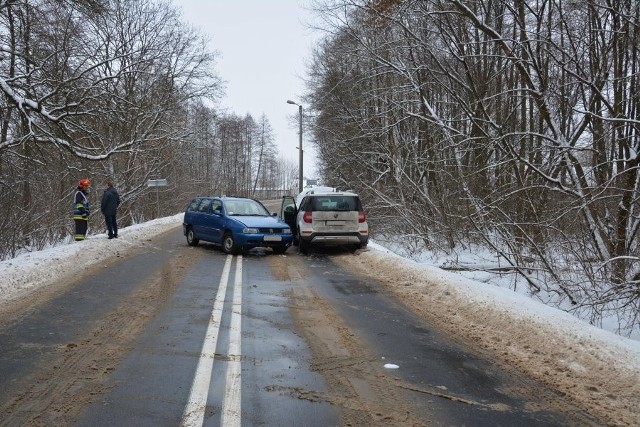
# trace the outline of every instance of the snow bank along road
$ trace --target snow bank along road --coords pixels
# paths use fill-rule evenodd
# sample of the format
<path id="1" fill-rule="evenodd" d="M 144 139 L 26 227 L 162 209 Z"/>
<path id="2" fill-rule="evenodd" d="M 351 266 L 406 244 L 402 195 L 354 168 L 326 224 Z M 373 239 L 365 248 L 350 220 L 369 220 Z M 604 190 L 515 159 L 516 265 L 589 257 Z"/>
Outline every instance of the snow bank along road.
<path id="1" fill-rule="evenodd" d="M 562 313 L 534 304 L 522 297 L 482 284 L 464 280 L 436 269 L 425 268 L 395 257 L 372 245 L 371 249 L 357 255 L 337 254 L 331 257 L 335 262 L 363 276 L 372 276 L 423 318 L 466 343 L 477 346 L 487 356 L 539 379 L 595 416 L 611 425 L 640 425 L 639 377 L 640 353 L 638 344 L 601 331 Z M 77 271 L 79 260 L 88 270 L 101 267 L 141 246 L 152 246 L 156 235 L 174 227 L 181 222 L 182 214 L 149 224 L 126 228 L 118 241 L 108 241 L 98 236 L 76 245 L 70 245 L 24 256 L 0 263 L 0 325 L 10 324 L 17 314 L 24 315 L 34 304 L 54 297 L 73 272 Z M 123 323 L 122 316 L 111 317 L 111 322 L 132 334 L 146 321 L 137 318 L 154 315 L 137 306 L 131 313 L 139 314 Z M 325 306 L 319 297 L 306 295 L 303 286 L 293 296 L 299 307 L 316 308 Z M 108 361 L 97 357 L 87 362 L 85 376 L 107 377 L 111 372 L 92 369 L 91 362 L 103 366 Z M 284 276 L 291 275 L 291 260 L 301 261 L 294 249 L 286 263 L 279 266 Z M 170 267 L 177 272 L 187 270 L 193 260 L 182 258 Z M 316 401 L 324 399 L 300 389 L 297 397 Z M 173 290 L 164 288 L 161 279 L 156 286 L 167 299 Z M 317 334 L 323 328 L 312 327 L 303 329 L 309 335 Z M 76 343 L 69 343 L 65 352 L 84 346 Z M 115 338 L 106 333 L 102 338 L 107 341 Z M 270 263 L 287 258 L 272 257 Z M 274 386 L 270 390 L 285 390 Z"/>
<path id="2" fill-rule="evenodd" d="M 434 267 L 425 267 L 388 253 L 382 248 L 362 253 L 357 257 L 344 256 L 336 258 L 339 264 L 366 277 L 374 277 L 389 291 L 428 323 L 476 348 L 503 365 L 512 367 L 546 384 L 560 395 L 569 397 L 580 407 L 597 416 L 608 425 L 623 426 L 640 426 L 640 342 L 623 338 L 590 325 L 570 315 L 506 290 L 469 280 Z"/>

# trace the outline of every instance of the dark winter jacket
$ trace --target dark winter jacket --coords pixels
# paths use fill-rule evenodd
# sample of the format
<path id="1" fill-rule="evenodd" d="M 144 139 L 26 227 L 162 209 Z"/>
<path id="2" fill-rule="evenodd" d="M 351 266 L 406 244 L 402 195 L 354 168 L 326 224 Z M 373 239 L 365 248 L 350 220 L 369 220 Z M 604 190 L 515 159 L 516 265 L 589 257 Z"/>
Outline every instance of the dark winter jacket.
<path id="1" fill-rule="evenodd" d="M 105 215 L 115 215 L 118 207 L 120 203 L 120 198 L 117 192 L 114 187 L 109 187 L 104 191 L 101 202 L 101 212 Z"/>
<path id="2" fill-rule="evenodd" d="M 89 208 L 89 202 L 87 197 L 87 193 L 82 189 L 79 186 L 76 190 L 74 197 L 73 212 L 75 219 L 86 219 L 90 213 Z"/>

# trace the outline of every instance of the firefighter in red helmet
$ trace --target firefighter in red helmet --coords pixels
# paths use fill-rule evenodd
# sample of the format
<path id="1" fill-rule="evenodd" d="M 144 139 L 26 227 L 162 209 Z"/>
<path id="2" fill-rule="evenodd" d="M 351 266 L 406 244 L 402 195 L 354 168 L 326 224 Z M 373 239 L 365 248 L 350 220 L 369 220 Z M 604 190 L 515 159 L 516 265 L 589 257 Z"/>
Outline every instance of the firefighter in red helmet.
<path id="1" fill-rule="evenodd" d="M 75 228 L 74 240 L 79 241 L 84 240 L 86 236 L 88 225 L 88 218 L 90 213 L 89 206 L 88 194 L 91 183 L 89 179 L 84 178 L 79 181 L 78 186 L 74 194 L 73 213 Z"/>

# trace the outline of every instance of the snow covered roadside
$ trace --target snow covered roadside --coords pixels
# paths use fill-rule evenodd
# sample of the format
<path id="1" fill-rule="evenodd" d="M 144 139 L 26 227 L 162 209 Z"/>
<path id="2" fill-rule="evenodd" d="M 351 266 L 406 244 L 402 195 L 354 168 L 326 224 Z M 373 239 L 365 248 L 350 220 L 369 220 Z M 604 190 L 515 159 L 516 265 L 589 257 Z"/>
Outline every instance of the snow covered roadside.
<path id="1" fill-rule="evenodd" d="M 92 265 L 117 255 L 121 251 L 138 246 L 151 239 L 156 235 L 168 230 L 182 223 L 183 214 L 178 214 L 174 216 L 162 218 L 120 229 L 118 239 L 107 239 L 106 234 L 90 235 L 85 241 L 66 243 L 40 251 L 21 254 L 15 258 L 0 262 L 0 305 L 4 305 L 58 280 L 70 277 L 81 272 Z"/>
<path id="2" fill-rule="evenodd" d="M 455 336 L 475 345 L 505 364 L 527 373 L 570 397 L 582 407 L 615 425 L 640 425 L 640 342 L 624 338 L 588 324 L 563 311 L 549 307 L 528 297 L 500 287 L 468 279 L 457 274 L 402 258 L 380 246 L 370 243 L 369 248 L 358 255 L 338 257 L 340 263 L 358 273 L 378 280 L 422 317 Z"/>

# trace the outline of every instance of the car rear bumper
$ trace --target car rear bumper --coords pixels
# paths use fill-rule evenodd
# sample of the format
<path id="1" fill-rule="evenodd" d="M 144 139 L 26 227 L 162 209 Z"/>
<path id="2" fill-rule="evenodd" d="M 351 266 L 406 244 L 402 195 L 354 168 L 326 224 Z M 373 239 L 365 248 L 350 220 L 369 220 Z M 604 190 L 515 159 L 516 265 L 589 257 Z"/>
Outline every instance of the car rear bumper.
<path id="1" fill-rule="evenodd" d="M 354 233 L 350 234 L 322 234 L 318 233 L 310 236 L 301 236 L 302 239 L 312 244 L 317 245 L 335 246 L 346 245 L 352 245 L 356 244 L 360 245 L 364 245 L 368 243 L 368 235 L 363 235 Z"/>

